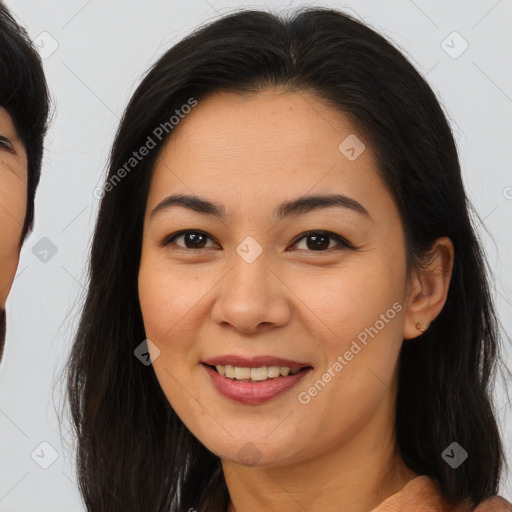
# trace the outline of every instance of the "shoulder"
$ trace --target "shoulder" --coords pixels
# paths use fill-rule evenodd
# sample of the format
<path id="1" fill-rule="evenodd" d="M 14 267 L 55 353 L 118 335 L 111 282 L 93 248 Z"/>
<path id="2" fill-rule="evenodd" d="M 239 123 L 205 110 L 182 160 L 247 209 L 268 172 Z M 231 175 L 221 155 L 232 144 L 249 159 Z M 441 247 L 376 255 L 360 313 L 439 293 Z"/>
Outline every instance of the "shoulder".
<path id="1" fill-rule="evenodd" d="M 483 501 L 475 507 L 467 503 L 460 503 L 452 506 L 443 500 L 438 484 L 432 479 L 424 475 L 420 475 L 408 482 L 402 490 L 389 497 L 371 512 L 486 512 L 512 512 L 512 505 L 502 497 L 498 496 L 494 496 Z"/>
<path id="2" fill-rule="evenodd" d="M 500 496 L 495 496 L 480 503 L 474 510 L 474 512 L 512 512 L 512 504 Z"/>
<path id="3" fill-rule="evenodd" d="M 512 504 L 502 497 L 500 496 L 493 496 L 480 502 L 476 507 L 466 502 L 453 506 L 449 506 L 443 507 L 443 512 L 447 511 L 448 512 L 512 512 Z"/>

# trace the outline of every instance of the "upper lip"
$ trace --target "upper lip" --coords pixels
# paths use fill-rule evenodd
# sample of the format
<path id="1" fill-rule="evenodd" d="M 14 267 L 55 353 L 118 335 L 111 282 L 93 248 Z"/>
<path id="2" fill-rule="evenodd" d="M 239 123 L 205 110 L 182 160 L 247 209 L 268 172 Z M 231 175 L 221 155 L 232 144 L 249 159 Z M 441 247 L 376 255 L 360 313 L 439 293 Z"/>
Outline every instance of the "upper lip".
<path id="1" fill-rule="evenodd" d="M 280 366 L 288 367 L 292 369 L 306 367 L 311 365 L 307 363 L 299 362 L 268 355 L 250 357 L 246 357 L 231 355 L 221 355 L 204 360 L 203 363 L 214 366 L 221 365 L 223 366 L 228 365 L 242 367 L 256 368 L 266 366 Z"/>

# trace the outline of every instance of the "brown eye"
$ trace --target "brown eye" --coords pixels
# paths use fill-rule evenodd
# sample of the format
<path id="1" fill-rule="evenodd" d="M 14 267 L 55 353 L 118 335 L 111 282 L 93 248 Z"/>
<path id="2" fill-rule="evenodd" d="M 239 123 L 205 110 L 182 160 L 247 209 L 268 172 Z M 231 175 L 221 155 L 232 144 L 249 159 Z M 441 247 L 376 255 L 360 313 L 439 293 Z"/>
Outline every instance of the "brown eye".
<path id="1" fill-rule="evenodd" d="M 177 245 L 182 248 L 189 249 L 198 249 L 209 248 L 205 246 L 206 241 L 210 238 L 208 235 L 200 231 L 192 230 L 187 231 L 182 231 L 168 236 L 162 241 L 161 245 L 164 246 L 171 244 Z M 183 238 L 184 246 L 180 244 L 175 244 L 174 241 L 179 238 Z"/>
<path id="2" fill-rule="evenodd" d="M 294 242 L 293 246 L 306 238 L 306 249 L 310 252 L 325 252 L 329 249 L 341 248 L 356 249 L 356 247 L 347 240 L 337 234 L 325 231 L 311 231 L 304 234 Z M 171 234 L 165 237 L 159 244 L 163 247 L 170 245 L 175 245 L 184 249 L 199 249 L 210 248 L 205 245 L 210 238 L 206 233 L 195 230 L 187 230 Z M 334 247 L 328 247 L 333 239 L 336 243 Z M 175 243 L 175 240 L 183 238 L 183 243 Z"/>
<path id="3" fill-rule="evenodd" d="M 337 247 L 355 248 L 352 244 L 339 235 L 326 231 L 309 231 L 295 241 L 294 246 L 305 239 L 306 241 L 306 250 L 313 252 L 325 252 L 326 249 L 332 249 L 336 247 L 329 247 L 331 240 L 337 242 Z"/>

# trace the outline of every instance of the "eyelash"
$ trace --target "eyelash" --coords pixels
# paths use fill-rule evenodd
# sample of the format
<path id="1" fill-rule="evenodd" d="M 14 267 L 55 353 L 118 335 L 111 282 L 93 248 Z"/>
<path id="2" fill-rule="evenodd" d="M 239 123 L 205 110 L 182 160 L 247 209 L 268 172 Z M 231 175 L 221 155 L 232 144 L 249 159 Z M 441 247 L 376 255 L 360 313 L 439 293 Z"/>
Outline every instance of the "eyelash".
<path id="1" fill-rule="evenodd" d="M 14 151 L 14 147 L 10 140 L 4 136 L 0 135 L 0 145 L 7 149 L 8 151 L 12 152 Z"/>
<path id="2" fill-rule="evenodd" d="M 347 240 L 339 235 L 328 231 L 316 230 L 304 232 L 296 238 L 292 245 L 295 245 L 309 236 L 316 235 L 325 236 L 338 242 L 339 242 L 340 246 L 349 249 L 356 250 L 357 248 Z M 205 232 L 198 230 L 184 230 L 168 235 L 158 244 L 163 247 L 167 246 L 171 244 L 176 245 L 173 240 L 189 233 L 201 234 L 211 239 L 211 237 Z M 178 248 L 190 251 L 199 251 L 203 249 L 211 249 L 211 247 L 205 247 L 196 249 L 187 247 L 177 246 Z M 331 248 L 316 251 L 312 250 L 304 249 L 308 252 L 326 252 L 336 248 L 330 247 Z"/>

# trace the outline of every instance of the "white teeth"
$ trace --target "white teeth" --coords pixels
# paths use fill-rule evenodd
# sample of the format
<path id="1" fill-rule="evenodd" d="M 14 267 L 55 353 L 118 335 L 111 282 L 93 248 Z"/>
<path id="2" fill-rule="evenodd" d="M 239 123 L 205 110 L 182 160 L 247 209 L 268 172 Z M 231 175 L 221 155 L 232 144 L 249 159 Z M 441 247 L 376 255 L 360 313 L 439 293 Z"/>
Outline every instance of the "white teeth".
<path id="1" fill-rule="evenodd" d="M 283 366 L 282 367 L 276 366 L 266 366 L 254 368 L 231 366 L 233 365 L 216 365 L 217 372 L 221 375 L 231 379 L 242 380 L 264 381 L 264 380 L 276 378 L 281 376 L 296 375 L 300 370 L 300 368 L 289 369 L 291 368 Z"/>
<path id="2" fill-rule="evenodd" d="M 280 373 L 280 368 L 277 366 L 269 366 L 271 367 L 267 367 L 267 374 L 268 378 L 274 378 L 279 377 Z"/>
<path id="3" fill-rule="evenodd" d="M 236 380 L 250 379 L 251 377 L 251 369 L 246 367 L 236 367 L 235 365 L 234 370 L 234 376 Z"/>
<path id="4" fill-rule="evenodd" d="M 250 372 L 250 376 L 251 380 L 257 381 L 261 381 L 266 380 L 268 375 L 268 371 L 266 367 L 261 367 L 259 368 L 251 368 Z"/>

